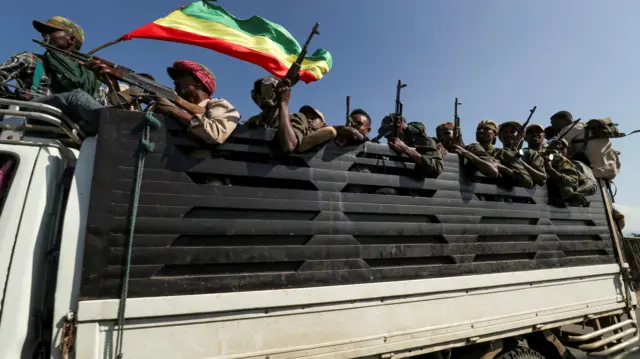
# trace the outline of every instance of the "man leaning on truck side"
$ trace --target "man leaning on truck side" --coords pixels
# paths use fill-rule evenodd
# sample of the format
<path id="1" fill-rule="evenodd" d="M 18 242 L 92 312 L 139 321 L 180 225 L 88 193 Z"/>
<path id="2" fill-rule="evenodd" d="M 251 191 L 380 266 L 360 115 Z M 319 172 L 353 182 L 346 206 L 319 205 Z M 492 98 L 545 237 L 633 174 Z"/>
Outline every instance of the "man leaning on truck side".
<path id="1" fill-rule="evenodd" d="M 174 117 L 186 125 L 188 132 L 208 144 L 223 144 L 235 129 L 241 116 L 237 110 L 226 100 L 221 98 L 211 98 L 216 89 L 216 80 L 213 72 L 203 65 L 190 60 L 179 60 L 166 70 L 174 81 L 175 89 L 179 96 L 190 102 L 206 109 L 204 114 L 193 115 L 168 102 L 158 103 L 155 107 L 154 112 Z"/>
<path id="2" fill-rule="evenodd" d="M 483 120 L 478 125 L 476 131 L 476 139 L 477 143 L 470 144 L 463 147 L 454 143 L 452 149 L 459 155 L 467 159 L 467 165 L 477 171 L 490 178 L 497 178 L 500 176 L 496 162 L 492 156 L 494 150 L 493 146 L 496 141 L 498 130 L 498 126 L 494 121 L 488 120 Z"/>

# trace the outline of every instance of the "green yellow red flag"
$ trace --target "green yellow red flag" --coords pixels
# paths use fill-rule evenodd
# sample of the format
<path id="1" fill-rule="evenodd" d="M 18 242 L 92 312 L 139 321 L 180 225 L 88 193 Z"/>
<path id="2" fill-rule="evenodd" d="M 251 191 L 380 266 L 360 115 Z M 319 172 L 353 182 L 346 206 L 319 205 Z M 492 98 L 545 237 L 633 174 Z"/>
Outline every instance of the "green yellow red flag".
<path id="1" fill-rule="evenodd" d="M 300 45 L 292 35 L 282 26 L 260 17 L 256 16 L 246 19 L 238 19 L 219 6 L 212 5 L 204 1 L 198 1 L 174 11 L 165 17 L 143 26 L 121 37 L 121 41 L 136 38 L 144 38 L 183 43 L 203 47 L 261 66 L 273 75 L 281 78 L 285 76 L 291 64 L 295 62 L 302 49 Z M 319 80 L 332 68 L 332 58 L 330 53 L 323 49 L 318 49 L 312 55 L 305 57 L 302 63 L 300 73 L 300 79 L 306 83 Z"/>

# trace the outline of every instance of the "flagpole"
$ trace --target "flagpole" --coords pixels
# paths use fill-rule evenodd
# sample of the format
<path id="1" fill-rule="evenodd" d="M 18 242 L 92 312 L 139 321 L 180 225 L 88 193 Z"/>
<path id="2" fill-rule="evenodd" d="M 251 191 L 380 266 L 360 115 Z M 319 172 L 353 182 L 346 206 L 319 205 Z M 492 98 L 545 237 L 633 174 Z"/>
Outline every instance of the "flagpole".
<path id="1" fill-rule="evenodd" d="M 107 47 L 109 47 L 118 43 L 124 40 L 123 38 L 118 38 L 118 39 L 110 41 L 99 46 L 86 53 L 89 55 L 91 55 L 98 51 L 99 51 Z"/>

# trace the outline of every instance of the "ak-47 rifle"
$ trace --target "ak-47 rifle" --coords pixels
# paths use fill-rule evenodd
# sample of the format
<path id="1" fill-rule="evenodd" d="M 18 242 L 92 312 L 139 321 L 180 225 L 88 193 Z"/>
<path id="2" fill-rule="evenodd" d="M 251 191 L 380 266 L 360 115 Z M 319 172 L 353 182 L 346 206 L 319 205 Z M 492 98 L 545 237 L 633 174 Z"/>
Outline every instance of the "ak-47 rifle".
<path id="1" fill-rule="evenodd" d="M 398 80 L 396 91 L 395 110 L 393 121 L 393 128 L 391 133 L 391 137 L 399 137 L 401 131 L 401 127 L 400 122 L 402 120 L 403 110 L 403 104 L 400 99 L 401 89 L 407 86 L 407 84 L 402 84 L 401 80 Z"/>
<path id="2" fill-rule="evenodd" d="M 292 87 L 299 81 L 300 77 L 299 73 L 301 68 L 301 65 L 307 53 L 307 49 L 310 42 L 314 35 L 318 35 L 320 34 L 318 30 L 319 26 L 319 23 L 316 23 L 313 28 L 305 43 L 301 50 L 301 51 L 296 60 L 291 66 L 288 71 L 284 78 L 285 79 L 289 80 Z"/>
<path id="3" fill-rule="evenodd" d="M 190 103 L 179 96 L 173 89 L 156 82 L 138 74 L 134 71 L 125 67 L 111 62 L 107 60 L 86 54 L 75 50 L 69 51 L 62 50 L 41 41 L 33 39 L 33 41 L 48 50 L 59 53 L 85 64 L 89 64 L 91 61 L 96 60 L 113 69 L 113 75 L 124 82 L 142 89 L 153 97 L 164 97 L 186 110 L 193 115 L 198 114 L 203 114 L 206 110 L 196 104 Z"/>
<path id="4" fill-rule="evenodd" d="M 454 124 L 453 137 L 452 144 L 457 145 L 458 145 L 458 141 L 460 140 L 460 119 L 458 115 L 458 106 L 462 104 L 456 96 L 454 106 Z M 462 143 L 459 144 L 462 145 Z"/>
<path id="5" fill-rule="evenodd" d="M 527 119 L 523 125 L 522 124 L 522 129 L 519 137 L 517 150 L 519 151 L 521 150 L 524 143 L 526 128 L 528 125 L 531 119 L 537 108 L 537 106 L 534 106 L 531 110 L 530 108 L 530 113 Z"/>

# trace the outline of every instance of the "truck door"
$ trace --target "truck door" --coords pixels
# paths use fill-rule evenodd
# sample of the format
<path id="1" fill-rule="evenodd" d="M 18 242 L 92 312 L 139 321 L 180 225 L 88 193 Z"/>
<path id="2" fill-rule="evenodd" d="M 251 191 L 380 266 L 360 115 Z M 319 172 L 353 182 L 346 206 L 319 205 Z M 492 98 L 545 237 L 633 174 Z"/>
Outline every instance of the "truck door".
<path id="1" fill-rule="evenodd" d="M 13 250 L 21 221 L 24 215 L 23 210 L 26 197 L 39 147 L 31 146 L 21 146 L 0 144 L 0 171 L 2 171 L 0 182 L 0 326 L 2 323 L 3 306 L 6 293 L 6 285 L 10 266 L 13 259 Z"/>

